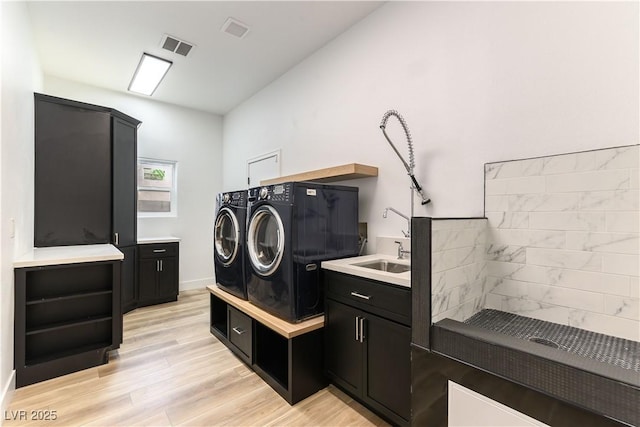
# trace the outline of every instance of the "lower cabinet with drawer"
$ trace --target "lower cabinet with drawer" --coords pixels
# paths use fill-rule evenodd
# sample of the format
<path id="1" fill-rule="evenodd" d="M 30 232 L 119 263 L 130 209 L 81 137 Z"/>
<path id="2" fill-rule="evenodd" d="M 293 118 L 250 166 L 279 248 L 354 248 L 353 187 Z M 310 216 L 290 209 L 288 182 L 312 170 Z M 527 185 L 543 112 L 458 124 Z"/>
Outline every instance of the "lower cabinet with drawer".
<path id="1" fill-rule="evenodd" d="M 142 244 L 138 245 L 138 289 L 137 302 L 136 306 L 144 306 L 177 300 L 179 289 L 179 272 L 178 268 L 179 258 L 179 245 L 176 241 L 169 243 L 164 243 Z"/>
<path id="2" fill-rule="evenodd" d="M 410 328 L 411 296 L 410 289 L 331 271 L 325 271 L 325 372 L 330 380 L 358 400 L 396 425 L 409 425 L 411 394 L 410 351 L 411 332 Z"/>

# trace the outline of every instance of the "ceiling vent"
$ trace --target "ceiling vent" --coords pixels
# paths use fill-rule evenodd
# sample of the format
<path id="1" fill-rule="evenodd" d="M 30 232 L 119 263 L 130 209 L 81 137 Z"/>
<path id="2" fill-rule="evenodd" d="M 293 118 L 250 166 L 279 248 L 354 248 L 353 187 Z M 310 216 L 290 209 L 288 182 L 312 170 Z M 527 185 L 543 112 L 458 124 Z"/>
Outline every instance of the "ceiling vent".
<path id="1" fill-rule="evenodd" d="M 186 57 L 195 45 L 181 40 L 171 36 L 165 34 L 162 39 L 161 44 L 162 48 Z"/>
<path id="2" fill-rule="evenodd" d="M 233 18 L 229 17 L 222 26 L 221 31 L 238 38 L 242 39 L 249 31 L 249 27 L 241 22 L 236 20 Z"/>

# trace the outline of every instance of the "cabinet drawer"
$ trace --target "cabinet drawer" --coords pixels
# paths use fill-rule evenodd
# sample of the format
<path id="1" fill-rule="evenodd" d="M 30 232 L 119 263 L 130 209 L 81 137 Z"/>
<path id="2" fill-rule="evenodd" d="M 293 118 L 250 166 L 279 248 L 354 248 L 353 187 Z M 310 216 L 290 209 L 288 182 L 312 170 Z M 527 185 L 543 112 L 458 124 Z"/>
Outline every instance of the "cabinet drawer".
<path id="1" fill-rule="evenodd" d="M 350 275 L 325 270 L 325 278 L 327 297 L 335 299 L 407 325 L 410 325 L 411 311 L 411 289 L 400 288 L 392 285 Z"/>
<path id="2" fill-rule="evenodd" d="M 228 306 L 228 313 L 229 319 L 228 323 L 229 327 L 228 334 L 230 342 L 234 344 L 250 361 L 252 357 L 252 318 L 243 313 L 231 306 Z"/>
<path id="3" fill-rule="evenodd" d="M 178 243 L 176 242 L 174 243 L 166 243 L 144 244 L 139 245 L 139 258 L 154 258 L 164 256 L 176 256 L 178 253 Z"/>

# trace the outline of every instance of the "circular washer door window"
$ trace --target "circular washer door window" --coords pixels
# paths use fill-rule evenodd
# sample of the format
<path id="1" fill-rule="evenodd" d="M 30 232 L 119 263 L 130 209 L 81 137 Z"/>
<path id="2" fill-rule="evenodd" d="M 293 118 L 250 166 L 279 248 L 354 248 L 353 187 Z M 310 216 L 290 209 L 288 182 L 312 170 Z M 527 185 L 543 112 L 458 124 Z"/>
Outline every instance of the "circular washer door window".
<path id="1" fill-rule="evenodd" d="M 225 207 L 220 209 L 215 223 L 214 234 L 214 245 L 216 255 L 223 265 L 227 266 L 233 262 L 237 256 L 239 245 L 239 225 L 235 214 L 228 208 Z"/>
<path id="2" fill-rule="evenodd" d="M 272 274 L 279 266 L 282 258 L 284 247 L 284 229 L 281 218 L 274 208 L 268 205 L 263 205 L 254 212 L 250 220 L 247 232 L 247 245 L 250 262 L 256 271 L 264 276 Z"/>

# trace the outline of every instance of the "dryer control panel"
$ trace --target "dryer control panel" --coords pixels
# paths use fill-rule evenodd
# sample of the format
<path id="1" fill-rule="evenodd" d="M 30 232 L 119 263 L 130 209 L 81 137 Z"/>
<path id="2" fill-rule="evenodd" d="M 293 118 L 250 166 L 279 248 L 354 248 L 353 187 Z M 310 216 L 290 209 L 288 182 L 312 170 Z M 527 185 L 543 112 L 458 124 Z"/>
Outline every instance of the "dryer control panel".
<path id="1" fill-rule="evenodd" d="M 285 183 L 283 184 L 277 184 L 261 187 L 253 188 L 249 190 L 249 200 L 266 200 L 274 202 L 289 202 L 292 198 L 292 183 Z"/>

